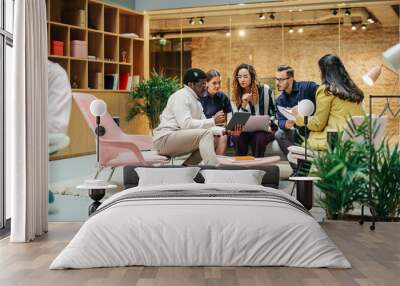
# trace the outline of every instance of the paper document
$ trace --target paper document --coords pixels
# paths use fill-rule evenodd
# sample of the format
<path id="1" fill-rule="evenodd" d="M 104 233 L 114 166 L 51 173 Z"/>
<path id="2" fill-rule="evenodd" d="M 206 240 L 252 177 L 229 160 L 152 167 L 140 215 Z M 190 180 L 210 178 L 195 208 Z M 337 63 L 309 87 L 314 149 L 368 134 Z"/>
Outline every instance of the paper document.
<path id="1" fill-rule="evenodd" d="M 296 120 L 296 116 L 295 116 L 290 108 L 286 108 L 278 105 L 277 107 L 279 111 L 282 115 L 286 117 L 286 119 L 291 120 Z"/>

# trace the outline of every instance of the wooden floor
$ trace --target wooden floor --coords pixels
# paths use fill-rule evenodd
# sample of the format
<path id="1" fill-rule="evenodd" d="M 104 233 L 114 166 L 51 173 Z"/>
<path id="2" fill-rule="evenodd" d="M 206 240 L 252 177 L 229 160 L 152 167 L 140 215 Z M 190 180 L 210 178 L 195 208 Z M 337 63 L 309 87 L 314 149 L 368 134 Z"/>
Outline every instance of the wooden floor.
<path id="1" fill-rule="evenodd" d="M 400 285 L 400 223 L 379 223 L 375 232 L 369 230 L 368 225 L 359 226 L 357 222 L 325 222 L 323 227 L 350 261 L 354 268 L 348 270 L 330 269 L 310 269 L 279 267 L 137 267 L 109 268 L 82 270 L 48 270 L 49 264 L 79 229 L 80 223 L 50 223 L 50 232 L 42 238 L 28 244 L 10 244 L 7 238 L 0 241 L 0 286 L 35 285 L 66 285 L 70 286 L 81 285 L 132 285 L 143 286 L 164 285 L 168 286 L 191 285 L 247 285 L 251 286 L 272 285 L 369 285 L 380 285 L 385 286 Z"/>

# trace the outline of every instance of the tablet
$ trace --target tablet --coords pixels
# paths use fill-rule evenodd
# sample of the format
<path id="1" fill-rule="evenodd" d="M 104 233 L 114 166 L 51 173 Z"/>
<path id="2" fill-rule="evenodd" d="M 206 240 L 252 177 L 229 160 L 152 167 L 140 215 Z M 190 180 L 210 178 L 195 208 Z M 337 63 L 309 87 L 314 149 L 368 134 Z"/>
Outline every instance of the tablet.
<path id="1" fill-rule="evenodd" d="M 270 117 L 267 115 L 254 115 L 249 118 L 247 122 L 244 126 L 243 128 L 243 132 L 247 132 L 264 131 L 268 131 L 270 121 Z"/>
<path id="2" fill-rule="evenodd" d="M 248 120 L 251 114 L 246 112 L 235 112 L 226 127 L 226 130 L 233 130 L 236 125 L 239 125 L 244 126 Z"/>

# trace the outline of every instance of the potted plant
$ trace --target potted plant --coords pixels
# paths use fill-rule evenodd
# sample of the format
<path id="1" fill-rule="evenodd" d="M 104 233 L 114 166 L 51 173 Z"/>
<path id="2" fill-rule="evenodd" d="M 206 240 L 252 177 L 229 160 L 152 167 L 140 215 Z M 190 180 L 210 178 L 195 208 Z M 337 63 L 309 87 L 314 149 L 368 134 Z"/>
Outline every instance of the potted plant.
<path id="1" fill-rule="evenodd" d="M 343 218 L 347 212 L 353 209 L 355 203 L 359 203 L 370 208 L 372 214 L 377 220 L 390 221 L 395 220 L 400 213 L 400 180 L 397 178 L 400 173 L 400 150 L 398 145 L 390 146 L 387 141 L 378 148 L 369 142 L 369 118 L 366 116 L 361 124 L 357 125 L 350 120 L 348 133 L 350 137 L 359 139 L 345 141 L 340 139 L 343 137 L 343 132 L 339 134 L 340 140 L 335 141 L 335 147 L 322 154 L 317 155 L 313 162 L 316 171 L 316 175 L 322 179 L 315 184 L 320 188 L 323 195 L 320 200 L 321 206 L 327 211 L 327 217 L 332 219 Z M 372 124 L 372 139 L 377 135 L 379 128 L 378 124 Z"/>
<path id="2" fill-rule="evenodd" d="M 160 121 L 160 115 L 162 111 L 165 107 L 167 103 L 169 96 L 173 94 L 179 87 L 179 83 L 177 78 L 168 78 L 161 74 L 158 74 L 154 71 L 151 76 L 148 80 L 141 82 L 130 95 L 130 96 L 135 102 L 131 109 L 129 110 L 128 115 L 128 120 L 130 120 L 140 113 L 145 113 L 148 117 L 151 130 L 152 130 L 158 126 Z M 138 99 L 143 99 L 143 101 L 139 101 Z"/>
<path id="3" fill-rule="evenodd" d="M 368 160 L 366 160 L 357 152 L 353 152 L 355 142 L 341 140 L 344 132 L 340 132 L 334 148 L 329 150 L 325 153 L 320 153 L 314 158 L 313 163 L 315 171 L 315 175 L 321 178 L 315 185 L 321 190 L 322 195 L 319 199 L 320 206 L 325 209 L 328 219 L 342 219 L 354 206 L 354 202 L 362 195 L 367 183 Z"/>

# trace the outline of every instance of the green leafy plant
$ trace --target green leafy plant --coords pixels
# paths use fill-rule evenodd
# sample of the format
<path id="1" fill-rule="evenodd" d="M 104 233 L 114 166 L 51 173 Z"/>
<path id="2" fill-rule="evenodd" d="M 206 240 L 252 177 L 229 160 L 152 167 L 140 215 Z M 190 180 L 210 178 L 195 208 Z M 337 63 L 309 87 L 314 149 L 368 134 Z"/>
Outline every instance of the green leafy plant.
<path id="1" fill-rule="evenodd" d="M 377 217 L 384 220 L 388 220 L 400 214 L 400 181 L 398 177 L 400 173 L 400 150 L 398 145 L 390 146 L 386 140 L 381 146 L 375 146 L 369 142 L 369 119 L 367 115 L 360 124 L 356 124 L 351 120 L 346 131 L 346 136 L 351 139 L 343 140 L 343 132 L 339 134 L 339 139 L 332 150 L 330 149 L 325 153 L 318 154 L 313 162 L 316 171 L 316 175 L 322 179 L 315 184 L 320 188 L 323 195 L 320 199 L 321 206 L 326 210 L 328 218 L 341 218 L 349 211 L 353 208 L 355 202 L 363 204 L 370 208 L 371 212 Z M 372 139 L 376 137 L 380 127 L 376 121 L 372 121 L 371 126 Z M 371 182 L 370 179 L 370 170 L 371 172 Z"/>
<path id="2" fill-rule="evenodd" d="M 368 179 L 366 172 L 368 169 L 368 162 L 356 152 L 353 152 L 354 142 L 341 140 L 343 133 L 339 133 L 339 139 L 335 143 L 335 147 L 322 154 L 317 154 L 313 161 L 315 170 L 315 175 L 321 178 L 316 184 L 323 194 L 319 200 L 320 205 L 326 210 L 328 219 L 341 219 L 349 211 L 353 209 L 353 203 L 362 196 Z"/>
<path id="3" fill-rule="evenodd" d="M 161 74 L 157 74 L 156 72 L 153 72 L 149 80 L 141 82 L 130 95 L 130 96 L 135 102 L 131 109 L 129 110 L 128 115 L 128 120 L 130 120 L 140 113 L 144 113 L 148 116 L 151 130 L 155 128 L 159 125 L 160 121 L 160 115 L 162 111 L 166 106 L 168 99 L 179 87 L 179 83 L 177 78 L 168 78 Z M 143 102 L 141 102 L 137 99 L 143 99 Z"/>

